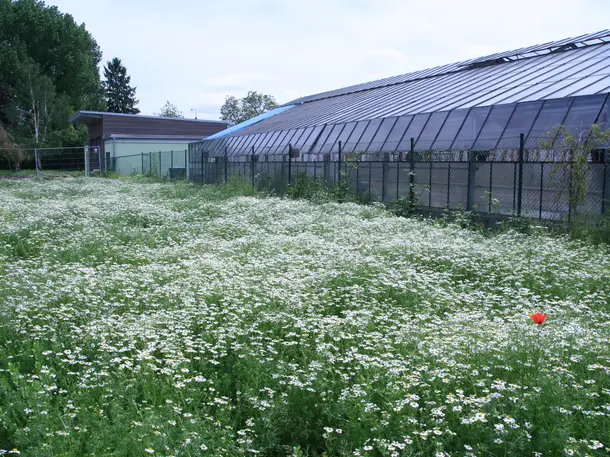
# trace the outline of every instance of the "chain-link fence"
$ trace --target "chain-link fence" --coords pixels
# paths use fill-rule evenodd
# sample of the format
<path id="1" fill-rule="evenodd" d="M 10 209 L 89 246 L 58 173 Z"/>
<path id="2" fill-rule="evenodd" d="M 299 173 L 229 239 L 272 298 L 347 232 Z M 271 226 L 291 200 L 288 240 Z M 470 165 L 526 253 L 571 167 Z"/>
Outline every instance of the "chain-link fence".
<path id="1" fill-rule="evenodd" d="M 102 176 L 106 167 L 99 147 L 84 146 L 84 147 L 42 148 L 0 148 L 0 178 L 15 178 L 13 179 L 36 177 L 81 176 Z"/>
<path id="2" fill-rule="evenodd" d="M 190 144 L 189 179 L 204 184 L 218 184 L 237 179 L 281 193 L 298 179 L 301 184 L 304 178 L 318 180 L 328 185 L 348 187 L 358 200 L 390 203 L 401 198 L 417 209 L 437 211 L 447 210 L 460 210 L 507 216 L 514 215 L 547 220 L 569 220 L 577 215 L 590 216 L 604 215 L 609 207 L 610 175 L 607 168 L 605 151 L 599 151 L 582 161 L 575 160 L 568 152 L 544 147 L 545 141 L 529 141 L 527 145 L 522 138 L 508 139 L 499 148 L 495 139 L 493 148 L 486 148 L 485 140 L 467 144 L 462 148 L 447 150 L 431 150 L 422 145 L 415 147 L 414 141 L 408 142 L 406 152 L 385 153 L 367 152 L 345 152 L 341 144 L 326 153 L 304 154 L 290 146 L 286 154 L 258 154 L 254 148 L 249 155 L 223 155 L 207 149 L 205 143 Z"/>
<path id="3" fill-rule="evenodd" d="M 106 162 L 110 164 L 112 171 L 125 175 L 141 174 L 172 179 L 186 179 L 188 172 L 188 150 L 153 151 L 121 156 L 112 159 L 108 153 Z"/>

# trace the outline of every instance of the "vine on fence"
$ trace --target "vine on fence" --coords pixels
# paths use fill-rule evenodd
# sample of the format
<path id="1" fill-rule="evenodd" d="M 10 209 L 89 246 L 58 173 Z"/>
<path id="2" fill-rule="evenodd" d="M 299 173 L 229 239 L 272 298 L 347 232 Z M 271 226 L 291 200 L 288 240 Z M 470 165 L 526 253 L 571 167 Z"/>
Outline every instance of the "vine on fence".
<path id="1" fill-rule="evenodd" d="M 542 143 L 541 149 L 554 152 L 553 159 L 554 163 L 550 176 L 554 177 L 560 172 L 569 176 L 568 190 L 569 194 L 568 200 L 572 212 L 576 213 L 579 207 L 585 200 L 589 190 L 589 184 L 588 180 L 591 163 L 597 163 L 604 162 L 605 151 L 610 147 L 610 130 L 603 129 L 600 125 L 592 125 L 591 130 L 573 134 L 566 126 L 561 125 L 547 133 L 547 139 Z"/>

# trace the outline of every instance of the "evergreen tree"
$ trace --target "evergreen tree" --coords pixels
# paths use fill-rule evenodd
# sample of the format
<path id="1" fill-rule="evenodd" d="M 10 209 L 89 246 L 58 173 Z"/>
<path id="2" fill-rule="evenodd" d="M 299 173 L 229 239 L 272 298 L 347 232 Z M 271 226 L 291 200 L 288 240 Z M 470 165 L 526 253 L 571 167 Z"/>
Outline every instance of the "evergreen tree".
<path id="1" fill-rule="evenodd" d="M 107 62 L 107 66 L 104 67 L 104 75 L 105 79 L 104 86 L 105 95 L 107 103 L 107 108 L 109 112 L 129 114 L 137 114 L 141 112 L 136 106 L 139 102 L 135 97 L 136 88 L 130 86 L 130 81 L 131 77 L 127 75 L 127 70 L 122 64 L 120 59 L 115 57 L 112 61 Z"/>

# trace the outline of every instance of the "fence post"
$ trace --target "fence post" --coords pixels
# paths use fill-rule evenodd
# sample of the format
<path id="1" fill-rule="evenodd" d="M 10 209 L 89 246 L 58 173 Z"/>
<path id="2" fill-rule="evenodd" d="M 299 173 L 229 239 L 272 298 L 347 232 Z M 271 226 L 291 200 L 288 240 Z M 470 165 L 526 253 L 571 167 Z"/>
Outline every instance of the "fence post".
<path id="1" fill-rule="evenodd" d="M 569 188 L 568 189 L 568 223 L 569 225 L 572 221 L 572 202 L 574 193 L 572 189 L 572 183 L 574 179 L 574 163 L 572 158 L 572 154 L 570 154 L 570 180 L 568 184 Z"/>
<path id="2" fill-rule="evenodd" d="M 172 149 L 170 152 L 170 168 L 174 169 L 174 152 Z"/>
<path id="3" fill-rule="evenodd" d="M 337 179 L 337 183 L 340 184 L 341 180 L 341 175 L 342 155 L 342 143 L 340 140 L 338 143 L 338 162 Z"/>
<path id="4" fill-rule="evenodd" d="M 388 191 L 387 188 L 390 183 L 387 180 L 389 164 L 389 153 L 384 153 L 383 155 L 382 170 L 382 201 L 385 202 L 388 195 Z"/>
<path id="5" fill-rule="evenodd" d="M 255 184 L 255 157 L 254 152 L 251 156 L 251 182 L 253 188 Z"/>
<path id="6" fill-rule="evenodd" d="M 202 148 L 201 155 L 201 183 L 203 186 L 204 182 L 204 152 Z"/>
<path id="7" fill-rule="evenodd" d="M 142 175 L 146 174 L 144 172 L 144 154 L 145 153 L 141 152 L 141 171 L 142 169 L 141 173 Z"/>
<path id="8" fill-rule="evenodd" d="M 158 176 L 161 177 L 162 175 L 162 151 L 159 151 L 159 159 Z"/>
<path id="9" fill-rule="evenodd" d="M 188 149 L 185 149 L 184 154 L 185 171 L 184 178 L 186 180 L 188 180 L 190 171 L 190 164 L 188 158 Z"/>
<path id="10" fill-rule="evenodd" d="M 410 165 L 409 188 L 409 204 L 412 209 L 415 202 L 415 191 L 414 193 L 415 187 L 415 152 L 414 150 L 415 146 L 415 139 L 411 137 L 410 142 Z"/>
<path id="11" fill-rule="evenodd" d="M 35 175 L 37 179 L 39 176 L 39 164 L 38 149 L 36 148 L 34 148 L 35 158 Z"/>
<path id="12" fill-rule="evenodd" d="M 293 145 L 289 144 L 288 164 L 288 183 L 289 187 L 291 185 L 292 177 L 292 146 Z"/>
<path id="13" fill-rule="evenodd" d="M 603 168 L 603 172 L 602 193 L 602 201 L 601 214 L 604 215 L 605 213 L 606 206 L 607 190 L 607 179 L 608 181 L 607 164 L 609 158 L 610 160 L 610 155 L 609 153 L 605 153 Z"/>
<path id="14" fill-rule="evenodd" d="M 149 154 L 149 173 L 152 177 L 152 153 L 151 151 L 147 154 Z"/>
<path id="15" fill-rule="evenodd" d="M 229 147 L 225 146 L 224 157 L 224 180 L 225 184 L 228 183 L 228 148 Z"/>
<path id="16" fill-rule="evenodd" d="M 523 176 L 524 154 L 524 133 L 520 134 L 519 159 L 519 164 L 517 196 L 517 215 L 519 218 L 522 214 L 522 206 L 523 184 Z"/>
<path id="17" fill-rule="evenodd" d="M 102 176 L 102 171 L 101 154 L 101 148 L 97 147 L 98 156 L 99 174 L 100 179 Z"/>
<path id="18" fill-rule="evenodd" d="M 468 153 L 468 167 L 467 200 L 467 211 L 473 210 L 475 206 L 476 182 L 476 173 L 477 169 L 476 164 L 476 151 L 470 150 Z"/>

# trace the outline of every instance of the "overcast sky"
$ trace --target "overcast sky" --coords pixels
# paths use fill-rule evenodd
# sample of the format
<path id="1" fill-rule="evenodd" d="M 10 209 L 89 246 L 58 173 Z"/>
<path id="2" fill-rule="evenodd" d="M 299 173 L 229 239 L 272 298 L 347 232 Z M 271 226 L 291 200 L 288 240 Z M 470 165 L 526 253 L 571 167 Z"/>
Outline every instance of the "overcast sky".
<path id="1" fill-rule="evenodd" d="M 251 89 L 274 95 L 279 103 L 285 103 L 301 96 L 493 53 L 610 28 L 610 0 L 600 0 L 256 0 L 54 0 L 46 3 L 57 5 L 62 12 L 72 14 L 79 23 L 84 22 L 102 49 L 104 62 L 116 56 L 122 59 L 136 87 L 142 114 L 153 114 L 168 100 L 177 105 L 187 117 L 194 117 L 196 110 L 199 118 L 218 119 L 220 107 L 227 95 L 243 96 Z"/>

